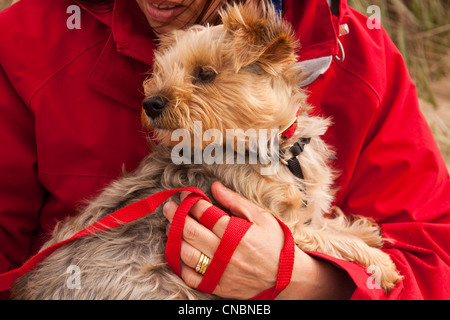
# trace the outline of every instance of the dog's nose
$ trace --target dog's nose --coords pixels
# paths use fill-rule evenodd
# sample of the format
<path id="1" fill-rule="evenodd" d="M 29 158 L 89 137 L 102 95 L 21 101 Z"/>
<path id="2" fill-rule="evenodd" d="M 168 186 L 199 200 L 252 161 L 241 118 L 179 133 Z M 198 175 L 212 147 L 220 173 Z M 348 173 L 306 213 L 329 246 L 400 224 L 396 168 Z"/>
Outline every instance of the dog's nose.
<path id="1" fill-rule="evenodd" d="M 143 103 L 143 107 L 147 115 L 151 118 L 155 118 L 159 116 L 167 105 L 168 101 L 166 98 L 158 96 L 154 97 L 152 97 L 145 99 Z"/>

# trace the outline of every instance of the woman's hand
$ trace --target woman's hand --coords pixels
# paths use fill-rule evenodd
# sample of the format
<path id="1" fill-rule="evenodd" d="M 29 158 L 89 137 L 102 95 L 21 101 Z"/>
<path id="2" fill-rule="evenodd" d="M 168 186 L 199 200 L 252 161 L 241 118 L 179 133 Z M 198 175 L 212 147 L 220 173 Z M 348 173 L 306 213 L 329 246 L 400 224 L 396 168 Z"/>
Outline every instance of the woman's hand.
<path id="1" fill-rule="evenodd" d="M 216 201 L 235 216 L 245 219 L 253 223 L 237 247 L 219 283 L 213 293 L 224 298 L 241 299 L 249 299 L 267 289 L 274 287 L 276 282 L 280 253 L 284 243 L 284 234 L 277 220 L 270 214 L 253 203 L 225 187 L 221 183 L 217 182 L 212 185 L 212 192 Z M 294 268 L 290 285 L 277 297 L 281 299 L 348 298 L 352 292 L 353 284 L 346 273 L 326 262 L 314 259 L 296 247 Z M 211 231 L 199 223 L 198 219 L 211 204 L 201 199 L 191 208 L 190 215 L 186 219 L 181 246 L 181 276 L 188 286 L 195 288 L 199 285 L 202 279 L 202 275 L 196 272 L 195 268 L 202 252 L 212 259 L 230 219 L 227 215 L 220 218 Z M 163 209 L 165 217 L 171 222 L 178 206 L 173 202 L 168 202 Z M 182 199 L 186 198 L 188 192 L 182 193 Z"/>

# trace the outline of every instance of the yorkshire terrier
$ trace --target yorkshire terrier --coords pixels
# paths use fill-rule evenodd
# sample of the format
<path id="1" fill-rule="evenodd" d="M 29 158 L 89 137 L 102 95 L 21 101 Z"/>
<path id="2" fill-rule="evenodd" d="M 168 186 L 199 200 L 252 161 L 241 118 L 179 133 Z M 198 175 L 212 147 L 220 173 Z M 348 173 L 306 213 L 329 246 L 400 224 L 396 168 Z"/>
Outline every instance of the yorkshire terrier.
<path id="1" fill-rule="evenodd" d="M 305 92 L 297 86 L 305 76 L 295 54 L 298 45 L 291 26 L 276 13 L 272 5 L 264 2 L 256 3 L 229 5 L 220 12 L 222 24 L 214 26 L 194 26 L 185 30 L 179 30 L 161 37 L 151 76 L 144 84 L 146 97 L 142 115 L 143 125 L 153 131 L 153 152 L 145 158 L 137 170 L 112 183 L 78 215 L 58 224 L 51 239 L 44 248 L 68 238 L 114 211 L 163 190 L 193 186 L 201 189 L 212 199 L 210 188 L 214 181 L 219 181 L 274 215 L 290 228 L 297 246 L 303 250 L 321 252 L 334 257 L 378 268 L 381 287 L 388 293 L 401 278 L 388 254 L 380 250 L 384 242 L 379 226 L 373 221 L 361 216 L 347 216 L 332 206 L 334 196 L 333 183 L 336 173 L 330 164 L 334 154 L 321 138 L 330 124 L 329 120 L 307 115 L 311 108 L 307 105 Z M 161 208 L 141 219 L 98 234 L 78 239 L 60 248 L 31 271 L 17 280 L 11 290 L 14 299 L 211 299 L 217 297 L 196 290 L 186 285 L 168 266 L 164 258 L 167 222 Z M 67 287 L 68 268 L 74 264 L 81 272 L 80 288 Z M 191 149 L 190 144 L 197 136 L 203 137 L 212 130 L 216 133 L 213 152 L 209 149 L 212 144 L 203 139 Z M 249 161 L 254 152 L 252 142 L 258 141 L 262 156 L 254 162 Z M 214 157 L 213 161 L 191 161 L 199 151 Z M 272 148 L 279 149 L 277 163 L 260 160 L 270 158 Z M 281 134 L 252 138 L 261 130 L 281 132 Z M 173 134 L 181 129 L 189 138 L 181 143 Z M 230 146 L 227 152 L 219 152 L 217 146 Z M 246 163 L 229 163 L 242 156 Z M 238 150 L 238 142 L 243 141 L 244 150 Z"/>

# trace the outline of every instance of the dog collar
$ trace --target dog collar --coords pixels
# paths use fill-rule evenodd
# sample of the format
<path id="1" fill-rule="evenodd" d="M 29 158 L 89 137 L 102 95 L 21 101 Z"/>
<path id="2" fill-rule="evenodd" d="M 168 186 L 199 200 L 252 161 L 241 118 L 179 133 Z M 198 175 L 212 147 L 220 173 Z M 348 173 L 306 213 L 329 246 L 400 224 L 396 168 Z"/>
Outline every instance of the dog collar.
<path id="1" fill-rule="evenodd" d="M 290 144 L 289 150 L 292 155 L 291 159 L 284 159 L 282 155 L 280 158 L 281 162 L 288 167 L 292 174 L 293 174 L 298 178 L 303 180 L 304 178 L 303 172 L 299 160 L 299 156 L 303 151 L 306 145 L 310 143 L 311 138 L 300 138 L 300 139 L 291 145 Z M 279 138 L 280 142 L 284 142 L 293 137 L 296 131 L 297 127 L 297 123 L 298 117 L 302 109 L 301 105 L 296 114 L 295 119 L 291 123 L 280 129 Z"/>
<path id="2" fill-rule="evenodd" d="M 294 134 L 297 128 L 297 116 L 291 123 L 281 129 L 280 128 L 279 138 L 281 142 L 283 142 L 291 138 Z"/>
<path id="3" fill-rule="evenodd" d="M 297 141 L 290 147 L 289 151 L 291 152 L 292 156 L 290 159 L 286 160 L 281 158 L 281 162 L 288 167 L 288 168 L 291 172 L 293 174 L 298 178 L 303 180 L 304 179 L 304 175 L 301 167 L 299 159 L 299 155 L 303 152 L 306 145 L 310 143 L 311 139 L 312 138 L 301 138 Z"/>
<path id="4" fill-rule="evenodd" d="M 302 107 L 300 106 L 296 114 L 296 116 L 294 120 L 292 122 L 285 126 L 280 129 L 279 138 L 281 142 L 284 142 L 289 139 L 292 138 L 296 131 L 297 127 L 297 120 L 300 113 L 302 109 Z"/>

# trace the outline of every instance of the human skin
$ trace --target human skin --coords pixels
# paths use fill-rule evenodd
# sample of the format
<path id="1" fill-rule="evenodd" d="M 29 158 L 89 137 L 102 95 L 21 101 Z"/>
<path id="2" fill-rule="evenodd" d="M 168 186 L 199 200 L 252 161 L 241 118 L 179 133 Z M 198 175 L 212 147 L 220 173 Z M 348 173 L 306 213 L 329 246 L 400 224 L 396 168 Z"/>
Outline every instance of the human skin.
<path id="1" fill-rule="evenodd" d="M 137 0 L 138 5 L 144 13 L 151 27 L 159 34 L 165 33 L 191 25 L 196 21 L 200 15 L 203 8 L 209 0 L 172 0 L 168 1 L 164 0 Z M 214 21 L 217 16 L 217 11 L 216 9 L 223 0 L 213 0 L 208 10 L 204 15 L 204 21 L 201 21 L 202 23 Z"/>

